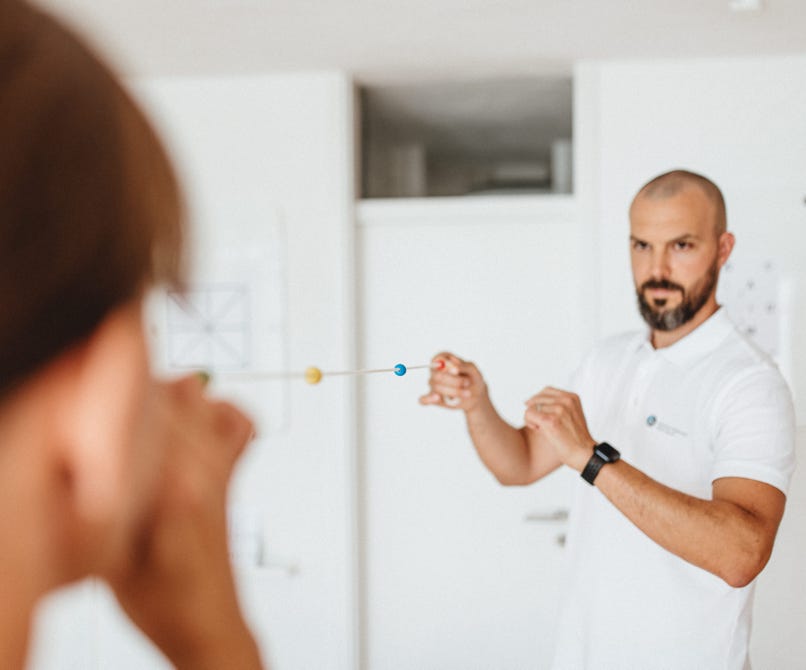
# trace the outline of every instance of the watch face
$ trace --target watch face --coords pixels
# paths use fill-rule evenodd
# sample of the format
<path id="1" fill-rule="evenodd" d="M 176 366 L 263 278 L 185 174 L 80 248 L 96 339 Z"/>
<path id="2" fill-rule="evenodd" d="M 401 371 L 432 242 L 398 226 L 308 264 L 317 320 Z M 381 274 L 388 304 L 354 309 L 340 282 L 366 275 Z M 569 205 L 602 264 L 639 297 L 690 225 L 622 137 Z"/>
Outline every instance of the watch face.
<path id="1" fill-rule="evenodd" d="M 594 453 L 596 454 L 606 462 L 611 463 L 620 459 L 620 452 L 606 442 L 603 442 L 595 446 Z"/>

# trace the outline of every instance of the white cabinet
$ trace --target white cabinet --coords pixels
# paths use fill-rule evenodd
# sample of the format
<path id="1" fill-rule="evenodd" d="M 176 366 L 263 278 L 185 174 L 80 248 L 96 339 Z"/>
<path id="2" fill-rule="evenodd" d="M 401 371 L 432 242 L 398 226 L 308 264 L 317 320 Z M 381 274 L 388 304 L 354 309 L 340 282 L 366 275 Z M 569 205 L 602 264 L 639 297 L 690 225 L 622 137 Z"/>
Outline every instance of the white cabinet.
<path id="1" fill-rule="evenodd" d="M 564 520 L 534 520 L 567 508 L 569 472 L 560 472 L 529 488 L 504 488 L 487 472 L 475 454 L 460 413 L 419 406 L 416 398 L 426 390 L 427 370 L 417 370 L 401 378 L 370 375 L 361 381 L 359 396 L 363 482 L 365 653 L 367 670 L 489 670 L 495 668 L 510 670 L 546 667 L 552 654 L 554 628 L 562 585 Z M 444 348 L 476 362 L 485 376 L 498 410 L 509 420 L 520 425 L 524 400 L 547 384 L 563 386 L 589 340 L 585 327 L 588 285 L 581 285 L 579 233 L 574 200 L 569 197 L 524 197 L 365 201 L 359 207 L 359 300 L 361 320 L 362 367 L 388 367 L 396 363 L 423 364 Z"/>

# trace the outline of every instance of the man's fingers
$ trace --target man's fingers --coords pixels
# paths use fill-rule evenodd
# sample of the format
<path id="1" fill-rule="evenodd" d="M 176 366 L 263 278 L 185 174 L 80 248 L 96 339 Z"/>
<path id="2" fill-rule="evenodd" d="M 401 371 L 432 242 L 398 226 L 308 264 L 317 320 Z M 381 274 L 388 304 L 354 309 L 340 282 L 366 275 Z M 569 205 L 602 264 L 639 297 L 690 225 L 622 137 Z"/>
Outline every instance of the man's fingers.
<path id="1" fill-rule="evenodd" d="M 458 391 L 469 388 L 472 384 L 472 380 L 466 376 L 453 375 L 449 373 L 439 372 L 432 375 L 429 381 L 432 388 L 439 386 L 445 388 L 450 388 Z"/>
<path id="2" fill-rule="evenodd" d="M 424 395 L 419 398 L 420 404 L 425 405 L 436 405 L 440 404 L 441 400 L 441 396 L 437 393 L 432 392 Z"/>
<path id="3" fill-rule="evenodd" d="M 540 393 L 528 399 L 524 404 L 528 407 L 547 407 L 553 403 L 556 402 L 556 398 L 549 396 Z"/>
<path id="4" fill-rule="evenodd" d="M 554 399 L 556 395 L 552 393 L 550 387 L 546 387 L 526 400 L 525 403 L 527 405 L 534 405 L 538 403 L 547 403 Z"/>
<path id="5" fill-rule="evenodd" d="M 433 367 L 438 368 L 438 363 L 441 361 L 443 365 L 447 366 L 448 363 L 456 364 L 461 362 L 461 359 L 449 352 L 440 352 L 431 359 L 431 363 Z"/>
<path id="6" fill-rule="evenodd" d="M 462 399 L 452 396 L 444 396 L 438 393 L 430 393 L 420 397 L 419 402 L 423 405 L 428 405 L 437 406 L 450 409 L 457 409 L 461 407 Z"/>
<path id="7" fill-rule="evenodd" d="M 579 404 L 579 399 L 577 395 L 571 392 L 551 387 L 547 387 L 539 394 L 546 398 L 549 398 L 558 403 L 568 406 L 575 404 Z"/>
<path id="8" fill-rule="evenodd" d="M 480 376 L 477 368 L 474 363 L 465 361 L 460 361 L 456 363 L 447 362 L 445 370 L 449 374 L 455 376 L 465 376 L 474 379 Z"/>
<path id="9" fill-rule="evenodd" d="M 431 374 L 429 380 L 429 393 L 424 395 L 420 398 L 420 403 L 424 405 L 434 405 L 454 409 L 463 409 L 468 401 L 483 391 L 484 387 L 483 380 L 475 364 L 463 360 L 451 353 L 443 351 L 433 357 Z M 437 361 L 445 365 L 436 366 Z"/>
<path id="10" fill-rule="evenodd" d="M 449 352 L 444 351 L 437 354 L 433 357 L 432 362 L 437 362 L 435 361 L 441 360 L 448 364 L 457 365 L 463 363 L 462 359 L 454 354 Z"/>
<path id="11" fill-rule="evenodd" d="M 530 403 L 524 413 L 524 423 L 528 426 L 536 429 L 544 426 L 553 424 L 560 419 L 564 411 L 563 407 L 557 403 L 553 403 L 551 398 L 536 398 L 534 403 Z"/>
<path id="12" fill-rule="evenodd" d="M 528 406 L 539 406 L 548 407 L 552 405 L 556 405 L 569 407 L 579 403 L 579 399 L 575 394 L 551 387 L 547 387 L 524 402 Z"/>
<path id="13" fill-rule="evenodd" d="M 463 375 L 474 376 L 479 374 L 475 364 L 464 360 L 448 352 L 441 352 L 432 358 L 432 364 L 440 361 L 444 361 L 444 371 L 449 374 L 454 375 Z"/>
<path id="14" fill-rule="evenodd" d="M 450 384 L 431 384 L 431 392 L 436 393 L 444 397 L 449 397 L 468 398 L 472 396 L 472 391 L 468 388 L 463 387 Z"/>

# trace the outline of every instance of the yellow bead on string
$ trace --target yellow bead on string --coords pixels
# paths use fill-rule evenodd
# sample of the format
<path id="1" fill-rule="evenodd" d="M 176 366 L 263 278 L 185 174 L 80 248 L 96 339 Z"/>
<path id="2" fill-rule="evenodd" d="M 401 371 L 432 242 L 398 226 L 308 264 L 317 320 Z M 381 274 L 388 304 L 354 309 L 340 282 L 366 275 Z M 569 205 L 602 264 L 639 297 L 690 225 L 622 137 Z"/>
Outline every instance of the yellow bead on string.
<path id="1" fill-rule="evenodd" d="M 323 375 L 321 369 L 312 366 L 307 368 L 304 373 L 304 377 L 305 381 L 309 384 L 314 385 L 318 384 L 321 380 Z"/>

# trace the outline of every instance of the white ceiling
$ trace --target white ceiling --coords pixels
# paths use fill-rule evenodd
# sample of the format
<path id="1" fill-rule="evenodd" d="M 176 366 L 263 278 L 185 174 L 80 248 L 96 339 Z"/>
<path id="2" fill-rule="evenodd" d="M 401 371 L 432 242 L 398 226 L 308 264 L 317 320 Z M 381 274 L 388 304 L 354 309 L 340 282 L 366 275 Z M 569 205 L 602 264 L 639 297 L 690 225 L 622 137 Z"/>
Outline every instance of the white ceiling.
<path id="1" fill-rule="evenodd" d="M 89 33 L 128 75 L 187 75 L 234 74 L 307 69 L 342 69 L 353 73 L 360 82 L 373 84 L 451 78 L 483 78 L 570 72 L 571 63 L 577 59 L 718 56 L 806 53 L 806 0 L 765 0 L 761 12 L 732 12 L 728 0 L 169 0 L 39 0 Z"/>

